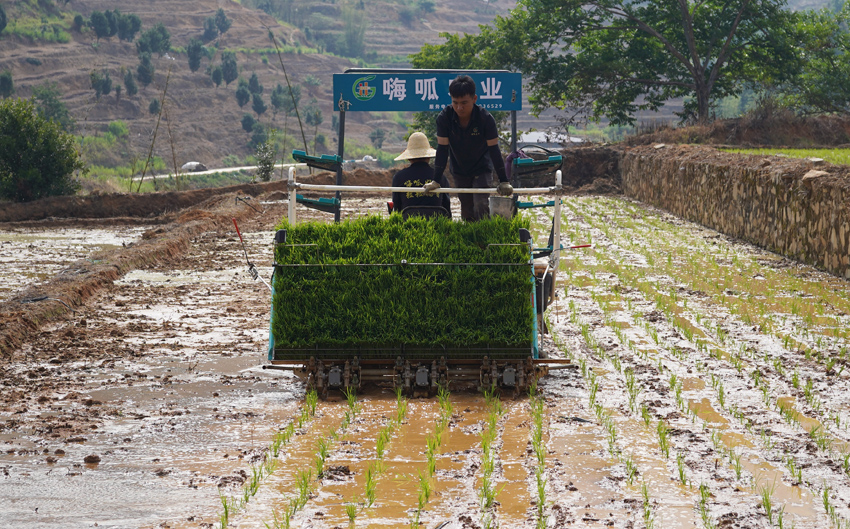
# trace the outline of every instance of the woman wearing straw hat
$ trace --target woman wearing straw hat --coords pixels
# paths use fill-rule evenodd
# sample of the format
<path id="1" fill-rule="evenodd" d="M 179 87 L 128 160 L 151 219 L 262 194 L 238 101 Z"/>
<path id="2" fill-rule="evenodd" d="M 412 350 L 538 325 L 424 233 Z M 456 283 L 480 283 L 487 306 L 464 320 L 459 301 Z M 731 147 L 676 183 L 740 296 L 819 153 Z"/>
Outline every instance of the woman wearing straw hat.
<path id="1" fill-rule="evenodd" d="M 434 176 L 434 170 L 429 164 L 429 160 L 435 156 L 436 152 L 431 146 L 426 136 L 420 132 L 414 132 L 409 138 L 407 149 L 394 160 L 408 160 L 411 164 L 395 174 L 392 183 L 392 187 L 400 187 L 421 188 L 427 183 L 432 181 Z M 393 206 L 393 211 L 402 212 L 407 206 L 419 206 L 442 207 L 451 215 L 450 201 L 447 193 L 436 194 L 419 191 L 412 191 L 408 192 L 393 192 L 392 196 Z"/>

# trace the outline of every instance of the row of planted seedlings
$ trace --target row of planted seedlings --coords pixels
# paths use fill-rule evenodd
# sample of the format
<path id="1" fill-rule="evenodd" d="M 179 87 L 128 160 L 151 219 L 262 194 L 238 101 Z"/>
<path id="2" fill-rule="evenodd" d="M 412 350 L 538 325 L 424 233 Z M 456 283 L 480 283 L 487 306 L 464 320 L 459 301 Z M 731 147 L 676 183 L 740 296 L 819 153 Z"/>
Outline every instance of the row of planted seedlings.
<path id="1" fill-rule="evenodd" d="M 675 316 L 671 318 L 670 309 L 658 302 L 664 300 L 664 297 L 656 293 L 655 297 L 657 306 L 664 311 L 665 315 L 674 325 L 679 330 L 685 335 L 693 334 L 693 330 L 687 325 L 676 325 L 678 318 Z M 712 377 L 712 386 L 718 391 L 718 399 L 721 404 L 721 407 L 725 407 L 723 403 L 725 399 L 722 382 L 716 377 Z M 733 353 L 726 355 L 740 373 L 743 363 L 740 357 Z M 715 327 L 710 327 L 717 330 L 715 337 L 719 343 L 723 343 L 727 341 L 726 333 L 719 326 Z M 756 386 L 761 388 L 764 392 L 766 402 L 770 402 L 767 397 L 769 395 L 766 384 L 759 385 L 758 375 L 755 375 Z M 778 405 L 785 419 L 794 415 L 785 408 L 781 408 L 783 401 L 779 401 Z M 836 516 L 834 507 L 826 509 L 835 523 L 839 523 L 840 519 Z M 734 408 L 732 410 L 733 416 L 741 417 L 741 412 Z M 698 350 L 700 345 L 705 349 L 705 343 L 701 343 L 698 337 L 696 340 Z M 822 435 L 815 430 L 815 434 L 820 438 Z M 610 222 L 606 222 L 606 226 L 611 226 Z M 717 353 L 717 357 L 721 358 L 721 353 Z M 766 510 L 770 510 L 769 505 L 766 505 Z M 697 314 L 697 321 L 699 324 L 699 317 Z M 687 302 L 685 298 L 684 302 L 685 306 Z M 754 373 L 760 372 L 755 369 Z M 692 339 L 694 337 L 690 336 L 688 338 Z"/>
<path id="2" fill-rule="evenodd" d="M 440 386 L 437 393 L 440 412 L 434 423 L 434 430 L 426 436 L 426 447 L 425 452 L 427 464 L 425 472 L 419 471 L 417 478 L 418 487 L 417 506 L 411 517 L 410 524 L 411 528 L 419 528 L 425 508 L 430 499 L 436 471 L 437 456 L 439 456 L 444 434 L 449 426 L 453 413 L 453 406 L 450 399 L 450 393 L 446 387 Z"/>
<path id="3" fill-rule="evenodd" d="M 786 354 L 781 358 L 766 356 L 765 362 L 782 376 L 791 357 L 796 357 L 796 364 L 803 369 L 803 375 L 795 368 L 792 373 L 795 387 L 816 413 L 822 407 L 816 397 L 815 381 L 840 377 L 848 364 L 850 332 L 850 292 L 845 281 L 823 274 L 815 274 L 815 280 L 803 279 L 802 275 L 812 275 L 809 267 L 784 266 L 778 270 L 765 265 L 757 258 L 732 252 L 731 257 L 726 246 L 722 256 L 702 239 L 688 240 L 691 246 L 680 244 L 687 234 L 683 228 L 664 222 L 653 215 L 645 225 L 638 224 L 633 214 L 621 224 L 624 229 L 663 231 L 666 226 L 673 244 L 662 243 L 648 254 L 641 242 L 621 240 L 617 242 L 633 251 L 642 252 L 649 266 L 662 270 L 674 278 L 689 277 L 695 287 L 708 294 L 715 303 L 725 308 L 732 315 L 738 315 L 743 323 L 756 326 L 763 332 L 780 340 Z M 847 429 L 850 424 L 837 413 L 826 412 L 825 420 Z M 721 337 L 725 331 L 718 325 L 710 329 Z M 653 258 L 659 253 L 667 255 L 666 259 Z M 600 229 L 611 230 L 609 224 Z M 802 378 L 807 384 L 800 388 Z M 636 206 L 627 204 L 633 211 Z M 669 294 L 675 299 L 675 291 Z"/>
<path id="4" fill-rule="evenodd" d="M 313 492 L 321 483 L 326 463 L 334 443 L 340 439 L 355 419 L 359 411 L 355 393 L 349 390 L 346 394 L 348 407 L 340 424 L 335 428 L 330 428 L 324 436 L 320 434 L 315 443 L 312 468 L 308 467 L 299 469 L 295 482 L 295 490 L 288 495 L 283 509 L 273 509 L 271 522 L 264 522 L 265 527 L 277 529 L 289 529 L 293 523 L 293 519 L 297 513 L 305 508 Z"/>
<path id="5" fill-rule="evenodd" d="M 811 349 L 804 351 L 805 361 L 797 362 L 792 371 L 787 364 L 793 363 L 793 358 L 788 355 L 770 355 L 770 344 L 765 348 L 763 358 L 755 354 L 761 348 L 739 341 L 736 345 L 741 354 L 731 354 L 729 358 L 740 374 L 743 367 L 743 353 L 749 352 L 753 361 L 763 360 L 751 373 L 752 380 L 763 392 L 765 404 L 769 405 L 771 400 L 787 422 L 794 423 L 802 427 L 822 450 L 826 450 L 831 455 L 839 454 L 842 461 L 845 473 L 850 469 L 850 461 L 846 439 L 836 439 L 829 435 L 828 429 L 835 431 L 835 428 L 847 429 L 847 421 L 842 419 L 841 413 L 824 404 L 818 396 L 813 380 L 817 377 L 828 379 L 830 384 L 841 383 L 840 372 L 836 373 L 832 369 L 837 356 L 846 357 L 846 348 L 842 343 L 826 361 L 826 375 L 832 374 L 832 379 L 817 371 L 817 364 L 811 360 L 819 357 L 823 358 L 824 354 L 812 353 Z M 794 389 L 790 393 L 795 393 L 809 405 L 812 412 L 820 421 L 801 415 L 785 397 L 772 397 L 769 382 L 765 374 L 776 376 Z M 704 335 L 713 336 L 720 343 L 730 342 L 729 333 L 719 325 L 708 325 Z M 675 295 L 672 291 L 669 298 L 657 293 L 658 305 L 662 307 L 666 303 L 669 307 L 671 298 L 675 303 Z M 806 377 L 804 383 L 800 371 L 801 367 L 812 375 Z M 701 324 L 699 312 L 694 317 L 697 325 Z M 688 327 L 682 327 L 683 333 L 688 334 Z M 787 335 L 783 340 L 783 345 L 787 345 Z M 680 318 L 671 320 L 675 325 Z M 764 326 L 770 328 L 770 321 Z M 816 366 L 813 374 L 811 366 Z"/>
<path id="6" fill-rule="evenodd" d="M 290 443 L 297 430 L 304 428 L 315 416 L 318 400 L 318 395 L 313 389 L 305 393 L 305 401 L 296 418 L 275 433 L 268 447 L 264 449 L 260 461 L 250 466 L 250 474 L 238 494 L 224 494 L 219 488 L 219 495 L 222 508 L 219 517 L 219 529 L 225 529 L 229 526 L 231 519 L 237 515 L 247 507 L 249 502 L 257 493 L 262 482 L 276 470 L 283 448 Z"/>
<path id="7" fill-rule="evenodd" d="M 628 349 L 636 356 L 640 353 L 633 341 L 625 335 L 620 324 L 612 320 L 609 310 L 609 301 L 592 291 L 591 296 L 602 310 L 607 327 L 613 330 L 620 342 L 626 344 Z M 625 383 L 629 398 L 629 407 L 636 412 L 636 398 L 642 389 L 636 380 L 635 371 L 631 368 L 626 368 L 623 372 L 625 376 Z M 725 451 L 725 447 L 720 442 L 720 434 L 716 431 L 711 431 L 711 438 L 716 450 L 722 454 L 726 452 L 736 471 L 737 480 L 741 480 L 741 455 L 731 450 Z M 696 415 L 694 409 L 685 404 L 681 395 L 682 387 L 675 374 L 670 374 L 670 388 L 676 396 L 677 405 L 686 416 L 690 414 L 695 421 Z M 704 482 L 700 487 L 700 496 L 698 508 L 703 525 L 710 528 L 713 523 L 708 513 L 707 505 L 708 489 Z M 662 420 L 656 426 L 660 451 L 669 459 L 669 429 Z M 676 468 L 679 480 L 684 484 L 688 483 L 684 461 L 681 451 L 676 457 Z M 586 341 L 592 345 L 596 339 L 588 335 L 589 327 L 584 323 L 581 327 Z M 641 406 L 641 414 L 648 428 L 652 420 L 645 406 Z M 616 355 L 608 355 L 613 366 L 620 372 L 622 364 Z M 658 342 L 657 331 L 647 324 L 646 326 L 647 334 L 653 335 L 653 341 Z M 764 502 L 768 517 L 772 521 L 771 505 L 769 500 Z M 657 363 L 660 374 L 666 369 L 660 357 Z M 571 319 L 576 320 L 575 305 L 571 305 Z M 627 461 L 629 476 L 633 475 L 634 467 Z M 776 518 L 779 524 L 783 524 L 781 510 Z M 649 355 L 644 352 L 644 359 L 649 361 Z M 627 298 L 619 302 L 632 303 Z M 722 387 L 719 397 L 722 403 Z M 591 383 L 591 394 L 595 388 Z M 706 423 L 704 430 L 709 431 Z M 600 349 L 604 357 L 605 352 Z M 769 490 L 770 486 L 764 485 Z M 762 486 L 758 483 L 757 488 Z"/>
<path id="8" fill-rule="evenodd" d="M 529 407 L 531 418 L 530 440 L 534 456 L 533 469 L 536 500 L 535 525 L 537 529 L 544 529 L 548 526 L 547 501 L 546 488 L 547 484 L 546 469 L 546 459 L 547 449 L 544 439 L 544 420 L 546 416 L 546 401 L 542 394 L 538 394 L 536 382 L 529 388 Z"/>
<path id="9" fill-rule="evenodd" d="M 481 454 L 482 461 L 480 468 L 481 472 L 479 492 L 479 497 L 481 508 L 481 525 L 485 529 L 498 526 L 495 505 L 498 492 L 494 474 L 500 441 L 499 436 L 499 424 L 505 412 L 497 391 L 486 389 L 484 393 L 485 404 L 487 412 L 484 426 L 480 432 Z"/>
<path id="10" fill-rule="evenodd" d="M 774 520 L 774 513 L 778 525 L 783 525 L 782 510 L 774 511 L 770 497 L 774 488 L 772 484 L 756 480 L 755 487 L 761 497 L 765 513 L 772 524 Z M 712 385 L 717 391 L 717 400 L 723 409 L 726 409 L 723 386 L 719 378 L 711 374 Z M 740 478 L 741 470 L 741 456 L 730 449 L 728 453 L 729 459 L 736 471 L 736 475 Z M 676 389 L 677 401 L 682 409 L 681 387 L 677 387 L 675 374 L 671 374 L 670 386 Z M 718 432 L 714 431 L 711 436 L 712 442 L 720 453 L 723 453 L 723 448 L 720 442 L 721 437 Z M 659 345 L 657 331 L 644 321 L 644 325 L 653 337 L 654 342 Z M 700 507 L 704 517 L 705 494 L 702 486 Z M 731 413 L 737 418 L 742 418 L 741 412 L 732 406 Z M 766 447 L 771 448 L 772 444 L 769 438 L 765 437 L 763 432 L 762 438 L 765 442 Z M 673 348 L 672 353 L 676 356 L 682 356 L 682 350 Z M 697 362 L 696 366 L 704 371 L 705 366 Z M 621 331 L 614 329 L 618 336 L 622 337 Z M 683 328 L 674 326 L 680 332 Z M 659 427 L 659 436 L 663 433 Z M 744 425 L 751 426 L 749 422 Z M 629 344 L 630 349 L 634 346 Z"/>

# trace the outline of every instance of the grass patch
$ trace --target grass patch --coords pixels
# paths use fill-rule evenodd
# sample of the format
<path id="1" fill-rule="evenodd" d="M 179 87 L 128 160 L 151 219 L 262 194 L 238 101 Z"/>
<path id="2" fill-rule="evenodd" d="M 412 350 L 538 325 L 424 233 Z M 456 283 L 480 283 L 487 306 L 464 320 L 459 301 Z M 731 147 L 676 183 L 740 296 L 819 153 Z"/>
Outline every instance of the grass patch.
<path id="1" fill-rule="evenodd" d="M 821 158 L 833 164 L 850 165 L 850 149 L 788 149 L 767 148 L 763 149 L 721 149 L 722 151 L 741 154 L 758 155 L 783 155 L 792 158 Z"/>
<path id="2" fill-rule="evenodd" d="M 387 218 L 372 216 L 337 224 L 307 223 L 291 227 L 285 222 L 277 227 L 288 230 L 287 244 L 276 247 L 276 263 L 281 264 L 309 264 L 315 266 L 282 266 L 275 271 L 272 326 L 277 356 L 286 349 L 309 347 L 360 347 L 365 357 L 367 350 L 399 346 L 470 349 L 490 347 L 496 356 L 500 348 L 530 348 L 533 313 L 529 300 L 532 286 L 527 246 L 519 244 L 519 228 L 528 227 L 528 222 L 518 218 L 510 221 L 498 217 L 474 223 L 453 222 L 449 219 L 402 219 L 399 214 Z M 510 263 L 518 266 L 417 266 L 411 263 Z M 394 264 L 390 266 L 357 266 L 363 264 Z"/>

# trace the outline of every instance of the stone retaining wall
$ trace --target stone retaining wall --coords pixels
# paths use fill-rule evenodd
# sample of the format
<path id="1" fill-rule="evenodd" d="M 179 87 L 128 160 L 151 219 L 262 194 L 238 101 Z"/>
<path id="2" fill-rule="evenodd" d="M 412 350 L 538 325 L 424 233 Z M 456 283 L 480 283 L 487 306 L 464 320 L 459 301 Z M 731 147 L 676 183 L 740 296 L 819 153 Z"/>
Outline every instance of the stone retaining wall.
<path id="1" fill-rule="evenodd" d="M 845 278 L 850 278 L 850 167 L 771 156 L 745 156 L 721 152 L 707 147 L 675 146 L 643 146 L 624 151 L 620 162 L 623 190 L 626 195 L 668 211 L 679 216 L 792 258 L 811 264 Z"/>

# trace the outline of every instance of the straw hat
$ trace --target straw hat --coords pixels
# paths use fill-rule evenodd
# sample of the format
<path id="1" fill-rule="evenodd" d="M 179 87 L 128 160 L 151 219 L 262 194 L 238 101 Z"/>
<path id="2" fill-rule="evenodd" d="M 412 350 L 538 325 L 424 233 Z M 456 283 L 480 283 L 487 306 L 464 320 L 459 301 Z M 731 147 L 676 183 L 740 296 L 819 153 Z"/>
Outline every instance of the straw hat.
<path id="1" fill-rule="evenodd" d="M 434 158 L 437 152 L 431 148 L 429 141 L 423 132 L 415 132 L 409 137 L 407 149 L 397 157 L 396 156 L 395 161 L 423 158 Z"/>

